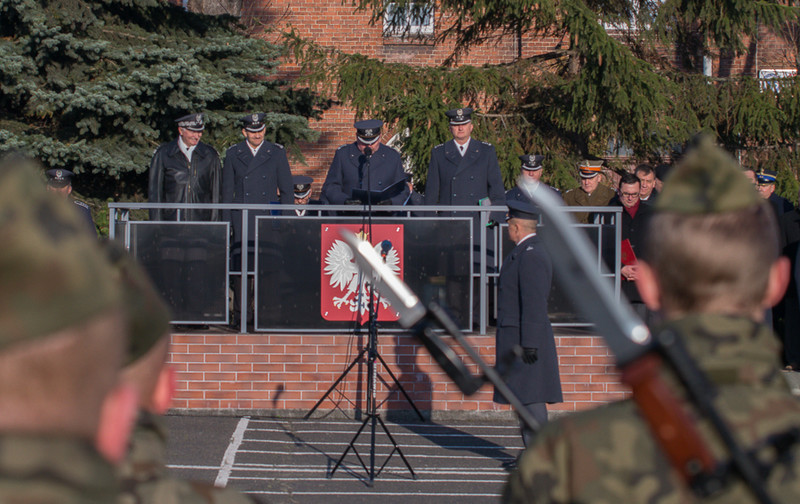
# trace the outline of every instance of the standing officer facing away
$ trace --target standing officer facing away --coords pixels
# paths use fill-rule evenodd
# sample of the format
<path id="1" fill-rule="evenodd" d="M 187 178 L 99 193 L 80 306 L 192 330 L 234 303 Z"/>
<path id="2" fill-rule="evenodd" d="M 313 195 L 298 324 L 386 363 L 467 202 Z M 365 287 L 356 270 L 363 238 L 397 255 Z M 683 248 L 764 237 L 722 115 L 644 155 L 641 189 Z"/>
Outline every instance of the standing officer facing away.
<path id="1" fill-rule="evenodd" d="M 72 171 L 60 169 L 50 169 L 45 172 L 47 177 L 47 189 L 68 198 L 76 207 L 83 220 L 86 224 L 86 229 L 90 232 L 93 237 L 97 238 L 97 230 L 91 212 L 89 205 L 82 201 L 70 197 L 73 190 L 71 180 L 74 175 Z"/>
<path id="2" fill-rule="evenodd" d="M 335 153 L 321 191 L 321 199 L 323 203 L 336 205 L 351 204 L 359 204 L 363 202 L 353 197 L 353 190 L 383 191 L 397 183 L 402 184 L 396 194 L 387 195 L 389 199 L 383 200 L 394 205 L 402 205 L 408 196 L 408 190 L 404 183 L 406 178 L 400 154 L 392 148 L 381 144 L 381 128 L 383 124 L 382 120 L 372 119 L 355 122 L 356 142 L 340 146 Z"/>
<path id="3" fill-rule="evenodd" d="M 515 358 L 509 370 L 501 370 L 509 387 L 541 426 L 548 422 L 546 403 L 557 403 L 563 401 L 553 331 L 548 316 L 548 299 L 552 278 L 552 264 L 547 253 L 536 234 L 538 216 L 535 208 L 529 203 L 510 199 L 507 204 L 509 209 L 507 217 L 509 238 L 517 245 L 504 260 L 500 272 L 497 305 L 496 362 L 502 363 L 518 344 L 523 350 L 522 358 Z M 535 434 L 521 421 L 523 444 L 527 447 Z M 494 401 L 506 405 L 505 399 L 495 390 Z"/>
<path id="4" fill-rule="evenodd" d="M 197 113 L 184 116 L 176 120 L 178 128 L 178 138 L 158 147 L 150 163 L 148 196 L 151 203 L 220 203 L 221 167 L 218 154 L 214 148 L 200 141 L 205 127 L 203 114 Z M 217 210 L 181 210 L 182 220 L 191 221 L 219 220 Z M 177 211 L 157 209 L 150 211 L 150 220 L 175 220 Z"/>

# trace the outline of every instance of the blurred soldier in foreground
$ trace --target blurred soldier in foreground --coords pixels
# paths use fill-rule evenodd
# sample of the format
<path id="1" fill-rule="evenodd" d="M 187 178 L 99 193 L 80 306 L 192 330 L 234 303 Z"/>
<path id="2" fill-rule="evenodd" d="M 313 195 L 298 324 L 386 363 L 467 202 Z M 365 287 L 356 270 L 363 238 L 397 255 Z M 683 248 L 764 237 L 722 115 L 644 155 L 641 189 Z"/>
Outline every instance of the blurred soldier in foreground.
<path id="1" fill-rule="evenodd" d="M 497 330 L 496 337 L 496 362 L 500 363 L 519 345 L 523 351 L 521 357 L 514 359 L 510 369 L 501 371 L 508 386 L 517 396 L 541 426 L 548 422 L 546 404 L 563 402 L 554 335 L 548 315 L 547 303 L 552 279 L 552 265 L 548 254 L 536 234 L 538 217 L 535 207 L 528 202 L 511 200 L 506 203 L 509 209 L 507 217 L 509 237 L 516 245 L 503 262 L 499 278 Z M 527 447 L 535 434 L 521 421 L 523 442 Z M 493 401 L 504 405 L 508 402 L 495 390 Z"/>
<path id="2" fill-rule="evenodd" d="M 74 175 L 71 171 L 60 169 L 52 169 L 46 171 L 47 181 L 47 189 L 66 197 L 73 203 L 86 224 L 85 228 L 90 232 L 93 237 L 97 238 L 97 230 L 91 214 L 91 210 L 88 204 L 84 202 L 70 197 L 73 190 L 71 180 Z"/>
<path id="3" fill-rule="evenodd" d="M 683 340 L 690 353 L 712 383 L 716 393 L 713 405 L 733 431 L 740 448 L 758 458 L 768 492 L 776 502 L 796 502 L 800 495 L 800 448 L 791 440 L 772 446 L 770 436 L 785 434 L 800 426 L 800 404 L 791 394 L 779 367 L 777 343 L 769 328 L 760 323 L 765 310 L 779 299 L 787 285 L 788 261 L 778 256 L 774 215 L 731 157 L 707 141 L 691 153 L 671 172 L 656 202 L 646 242 L 646 261 L 640 261 L 637 283 L 646 304 L 653 310 L 661 309 L 667 323 L 654 332 L 668 331 Z M 704 499 L 693 492 L 670 464 L 633 401 L 622 401 L 550 422 L 523 455 L 504 492 L 504 502 L 623 503 L 714 502 L 725 503 L 757 501 L 734 469 L 716 492 Z M 717 461 L 728 462 L 730 457 L 704 416 L 698 416 L 695 408 L 684 402 L 684 408 Z M 672 373 L 663 368 L 664 382 L 682 398 L 685 391 Z"/>
<path id="4" fill-rule="evenodd" d="M 108 243 L 107 252 L 116 272 L 122 290 L 129 323 L 130 337 L 125 367 L 122 372 L 123 381 L 134 386 L 137 392 L 139 415 L 131 440 L 128 455 L 116 471 L 123 491 L 118 503 L 157 504 L 212 504 L 216 503 L 235 504 L 252 504 L 252 500 L 235 491 L 217 488 L 208 483 L 187 481 L 171 477 L 166 466 L 166 430 L 161 415 L 168 410 L 174 391 L 174 371 L 166 362 L 169 346 L 169 312 L 143 270 L 122 248 Z"/>
<path id="5" fill-rule="evenodd" d="M 123 457 L 135 411 L 135 394 L 118 380 L 124 354 L 126 335 L 119 290 L 113 281 L 111 269 L 94 239 L 85 236 L 84 225 L 73 205 L 46 192 L 34 168 L 26 161 L 8 157 L 0 161 L 0 238 L 4 244 L 0 251 L 0 503 L 73 504 L 114 503 L 118 492 L 111 463 Z"/>
<path id="6" fill-rule="evenodd" d="M 601 183 L 604 176 L 602 173 L 603 160 L 585 160 L 579 164 L 580 183 L 580 187 L 568 191 L 564 194 L 563 199 L 565 204 L 571 206 L 606 206 L 615 195 L 614 191 Z M 571 214 L 576 221 L 583 224 L 591 223 L 595 215 L 588 212 L 578 212 Z"/>
<path id="7" fill-rule="evenodd" d="M 561 192 L 557 189 L 541 182 L 543 171 L 544 156 L 540 155 L 527 154 L 518 157 L 522 163 L 521 168 L 521 177 L 523 177 L 523 181 L 532 181 L 536 183 L 536 188 L 542 187 L 550 189 L 561 198 Z M 529 202 L 530 200 L 518 185 L 506 192 L 506 200 L 509 201 L 513 200 Z"/>

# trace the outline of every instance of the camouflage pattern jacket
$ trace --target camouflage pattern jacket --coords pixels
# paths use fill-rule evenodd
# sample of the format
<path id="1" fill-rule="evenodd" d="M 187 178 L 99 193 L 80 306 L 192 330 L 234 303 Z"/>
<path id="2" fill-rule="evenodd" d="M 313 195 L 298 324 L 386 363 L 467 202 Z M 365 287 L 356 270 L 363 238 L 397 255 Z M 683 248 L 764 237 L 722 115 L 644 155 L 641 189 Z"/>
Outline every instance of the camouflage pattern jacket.
<path id="1" fill-rule="evenodd" d="M 252 504 L 256 501 L 234 490 L 218 488 L 209 483 L 181 480 L 170 475 L 166 466 L 166 430 L 163 425 L 163 419 L 142 411 L 131 439 L 130 451 L 126 460 L 118 469 L 118 475 L 123 489 L 118 504 Z"/>
<path id="2" fill-rule="evenodd" d="M 568 416 L 551 423 L 537 435 L 534 442 L 521 457 L 518 468 L 510 477 L 505 489 L 503 501 L 517 503 L 682 503 L 686 502 L 741 503 L 757 502 L 741 481 L 733 477 L 724 489 L 705 499 L 699 499 L 684 484 L 665 458 L 633 402 L 628 400 Z M 715 405 L 733 430 L 741 446 L 748 451 L 753 450 L 769 436 L 800 426 L 800 402 L 793 397 L 779 368 L 777 340 L 768 328 L 746 319 L 722 316 L 694 315 L 666 325 L 681 334 L 690 352 L 717 388 Z M 795 444 L 777 463 L 767 457 L 767 449 L 758 450 L 760 463 L 772 468 L 767 480 L 767 489 L 776 502 L 798 502 L 800 498 L 800 445 Z M 718 461 L 728 461 L 728 456 L 705 420 L 698 420 L 696 425 Z M 673 376 L 665 374 L 665 379 L 682 397 L 682 391 Z"/>
<path id="3" fill-rule="evenodd" d="M 0 437 L 0 503 L 61 504 L 113 504 L 118 493 L 112 467 L 93 447 L 89 441 L 62 437 L 42 436 L 4 435 Z"/>

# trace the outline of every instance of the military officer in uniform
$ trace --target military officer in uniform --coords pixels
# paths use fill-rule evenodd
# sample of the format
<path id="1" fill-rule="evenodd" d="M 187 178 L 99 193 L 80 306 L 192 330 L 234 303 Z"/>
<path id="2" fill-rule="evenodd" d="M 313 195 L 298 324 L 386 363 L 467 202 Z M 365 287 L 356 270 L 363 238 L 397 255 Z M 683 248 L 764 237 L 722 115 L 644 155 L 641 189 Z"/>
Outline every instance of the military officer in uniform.
<path id="1" fill-rule="evenodd" d="M 294 202 L 295 205 L 311 205 L 316 206 L 321 204 L 321 200 L 311 200 L 313 180 L 311 177 L 303 175 L 294 175 L 293 178 Z M 312 215 L 319 215 L 319 209 L 312 210 L 307 208 L 300 210 L 296 209 L 295 214 L 299 216 Z"/>
<path id="2" fill-rule="evenodd" d="M 497 304 L 496 363 L 506 362 L 516 345 L 523 348 L 522 357 L 516 357 L 508 369 L 502 369 L 501 373 L 509 387 L 527 408 L 540 425 L 546 424 L 548 419 L 546 404 L 563 402 L 554 335 L 548 316 L 548 299 L 552 278 L 552 266 L 549 256 L 536 235 L 537 216 L 536 209 L 528 202 L 511 200 L 507 202 L 509 208 L 507 217 L 509 238 L 517 245 L 504 260 L 500 271 Z M 523 442 L 527 446 L 535 434 L 521 421 Z M 495 390 L 494 401 L 506 405 L 506 400 Z"/>
<path id="3" fill-rule="evenodd" d="M 50 169 L 45 172 L 47 177 L 47 187 L 50 191 L 58 193 L 67 198 L 71 195 L 73 190 L 71 180 L 74 175 L 71 171 L 60 169 Z M 86 229 L 90 232 L 93 237 L 97 238 L 97 230 L 91 212 L 89 205 L 82 201 L 73 198 L 69 198 L 76 207 L 86 224 Z"/>
<path id="4" fill-rule="evenodd" d="M 603 160 L 585 160 L 579 164 L 580 183 L 580 187 L 567 191 L 563 197 L 564 203 L 569 206 L 606 206 L 615 195 L 614 191 L 601 183 L 603 177 L 602 170 Z M 583 224 L 590 223 L 594 220 L 594 215 L 587 212 L 578 212 L 571 214 L 576 221 Z"/>
<path id="5" fill-rule="evenodd" d="M 800 447 L 795 438 L 778 448 L 769 441 L 795 433 L 800 426 L 800 405 L 779 369 L 778 342 L 763 321 L 764 311 L 780 299 L 788 280 L 788 259 L 779 257 L 774 214 L 743 175 L 735 160 L 706 138 L 673 169 L 655 203 L 646 242 L 645 261 L 640 261 L 637 284 L 645 304 L 664 315 L 665 324 L 652 330 L 654 334 L 680 340 L 709 381 L 702 385 L 713 392 L 712 403 L 745 457 L 751 458 L 772 502 L 796 502 L 800 497 Z M 689 468 L 673 468 L 635 403 L 627 400 L 563 417 L 541 430 L 523 455 L 504 492 L 504 502 L 523 503 L 566 502 L 611 502 L 640 503 L 693 502 L 738 503 L 761 502 L 730 464 L 731 451 L 723 446 L 709 421 L 688 399 L 680 402 L 719 467 L 727 470 L 709 496 L 691 489 L 684 477 Z M 663 366 L 664 385 L 680 398 L 688 396 L 670 367 Z"/>
<path id="6" fill-rule="evenodd" d="M 337 205 L 366 203 L 353 196 L 353 189 L 369 190 L 378 192 L 388 190 L 384 199 L 372 203 L 388 203 L 401 206 L 408 196 L 408 190 L 404 183 L 406 178 L 399 153 L 390 147 L 381 144 L 381 128 L 383 124 L 382 120 L 372 119 L 355 122 L 356 142 L 339 147 L 334 156 L 322 188 L 321 199 L 323 203 Z"/>
<path id="7" fill-rule="evenodd" d="M 541 187 L 550 189 L 561 198 L 561 192 L 556 188 L 541 182 L 543 171 L 543 167 L 544 155 L 526 154 L 518 157 L 522 163 L 521 168 L 521 176 L 527 183 L 535 182 L 535 190 Z M 516 186 L 505 193 L 506 201 L 514 200 L 528 202 L 530 201 L 523 191 L 519 186 Z"/>
<path id="8" fill-rule="evenodd" d="M 0 161 L 0 235 L 5 236 L 0 252 L 0 440 L 0 503 L 115 504 L 119 492 L 111 463 L 118 463 L 124 455 L 135 410 L 135 398 L 132 389 L 118 380 L 127 339 L 120 290 L 112 279 L 112 270 L 94 239 L 83 233 L 84 223 L 73 205 L 44 190 L 37 168 L 23 159 L 8 157 Z"/>
<path id="9" fill-rule="evenodd" d="M 285 150 L 282 145 L 264 140 L 266 126 L 264 113 L 253 113 L 242 118 L 242 134 L 246 140 L 232 146 L 226 151 L 222 182 L 222 203 L 265 204 L 276 202 L 283 204 L 290 204 L 294 203 L 292 176 Z M 249 211 L 248 216 L 248 245 L 242 245 L 242 212 L 237 210 L 224 213 L 229 217 L 233 231 L 233 240 L 232 251 L 233 269 L 241 268 L 241 254 L 245 247 L 248 251 L 248 263 L 252 268 L 255 237 L 255 217 L 259 215 L 268 215 L 268 211 Z M 235 276 L 233 281 L 234 297 L 234 316 L 240 314 L 240 296 L 241 276 Z"/>
<path id="10" fill-rule="evenodd" d="M 774 193 L 775 187 L 777 172 L 773 170 L 761 170 L 756 174 L 758 185 L 758 190 L 761 196 L 768 201 L 778 219 L 784 214 L 791 211 L 794 207 L 787 199 Z"/>
<path id="11" fill-rule="evenodd" d="M 214 148 L 200 141 L 205 127 L 203 114 L 197 113 L 184 116 L 176 120 L 178 128 L 178 138 L 170 142 L 160 145 L 154 154 L 150 164 L 148 197 L 151 203 L 220 203 L 221 167 L 218 154 Z M 218 212 L 214 210 L 183 210 L 181 214 L 184 221 L 195 221 L 218 220 Z M 175 220 L 177 212 L 173 210 L 158 210 L 150 210 L 150 220 Z"/>

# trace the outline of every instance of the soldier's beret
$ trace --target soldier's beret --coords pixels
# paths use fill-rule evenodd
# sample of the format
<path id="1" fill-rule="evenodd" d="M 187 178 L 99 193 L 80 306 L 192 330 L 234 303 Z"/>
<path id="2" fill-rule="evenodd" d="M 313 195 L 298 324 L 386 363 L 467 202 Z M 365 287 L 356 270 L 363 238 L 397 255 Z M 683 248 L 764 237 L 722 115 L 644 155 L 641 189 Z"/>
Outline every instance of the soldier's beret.
<path id="1" fill-rule="evenodd" d="M 602 172 L 603 160 L 591 160 L 587 159 L 582 161 L 578 164 L 579 172 L 581 178 L 592 178 L 596 176 Z"/>
<path id="2" fill-rule="evenodd" d="M 74 175 L 71 171 L 63 169 L 50 169 L 45 172 L 50 186 L 58 188 L 65 187 L 71 183 L 71 180 Z"/>
<path id="3" fill-rule="evenodd" d="M 143 356 L 160 340 L 167 335 L 170 328 L 170 311 L 152 283 L 147 273 L 127 251 L 117 242 L 107 241 L 103 245 L 109 261 L 114 269 L 115 277 L 122 291 L 124 306 L 128 320 L 129 336 L 125 365 L 129 365 Z"/>
<path id="4" fill-rule="evenodd" d="M 119 288 L 113 280 L 111 268 L 96 240 L 86 236 L 84 222 L 76 206 L 62 197 L 49 193 L 41 182 L 41 168 L 31 161 L 15 154 L 0 159 L 0 240 L 3 244 L 0 252 L 0 348 L 19 342 L 40 338 L 79 324 L 119 306 L 121 297 Z"/>
<path id="5" fill-rule="evenodd" d="M 312 177 L 300 175 L 295 175 L 291 178 L 293 178 L 294 193 L 294 197 L 299 198 L 304 198 L 311 192 L 311 188 L 313 181 Z"/>
<path id="6" fill-rule="evenodd" d="M 464 108 L 452 109 L 445 112 L 445 114 L 449 119 L 449 125 L 458 125 L 465 124 L 471 122 L 471 116 L 473 112 L 473 108 L 466 107 Z"/>
<path id="7" fill-rule="evenodd" d="M 519 156 L 519 158 L 522 163 L 522 169 L 529 171 L 536 171 L 541 170 L 543 166 L 544 156 L 542 155 L 527 154 Z"/>
<path id="8" fill-rule="evenodd" d="M 186 115 L 175 120 L 178 126 L 187 130 L 199 132 L 204 130 L 204 117 L 202 113 L 195 113 L 193 114 Z"/>
<path id="9" fill-rule="evenodd" d="M 506 221 L 507 221 L 513 218 L 518 219 L 539 221 L 539 213 L 537 208 L 531 204 L 523 201 L 515 200 L 507 200 L 508 211 L 506 215 Z"/>
<path id="10" fill-rule="evenodd" d="M 383 124 L 383 121 L 376 119 L 370 119 L 368 120 L 362 120 L 354 123 L 358 140 L 362 143 L 368 145 L 374 144 L 376 142 L 380 139 L 381 128 Z"/>
<path id="11" fill-rule="evenodd" d="M 254 113 L 243 117 L 239 120 L 242 122 L 244 130 L 251 132 L 258 132 L 263 130 L 267 127 L 264 119 L 266 115 L 265 113 Z"/>
<path id="12" fill-rule="evenodd" d="M 746 209 L 764 203 L 753 184 L 745 177 L 741 176 L 742 169 L 733 157 L 715 144 L 711 137 L 703 136 L 670 173 L 664 182 L 663 188 L 654 206 L 657 211 L 702 215 L 727 212 Z"/>
<path id="13" fill-rule="evenodd" d="M 771 170 L 761 169 L 763 170 L 758 171 L 756 175 L 758 184 L 761 185 L 767 185 L 776 183 L 777 171 Z"/>

